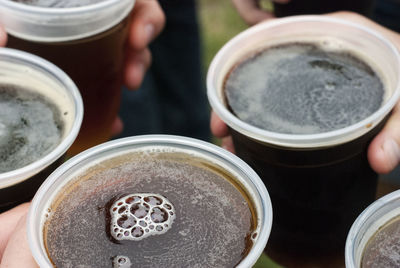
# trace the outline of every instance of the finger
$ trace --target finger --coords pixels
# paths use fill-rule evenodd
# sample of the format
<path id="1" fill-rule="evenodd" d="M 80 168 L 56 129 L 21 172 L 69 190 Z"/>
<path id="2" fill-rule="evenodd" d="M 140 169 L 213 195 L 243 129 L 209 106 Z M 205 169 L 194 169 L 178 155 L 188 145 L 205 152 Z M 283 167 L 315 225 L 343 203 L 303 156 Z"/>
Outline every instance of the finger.
<path id="1" fill-rule="evenodd" d="M 0 235 L 0 261 L 6 246 L 11 235 L 15 229 L 15 227 L 22 216 L 26 214 L 28 212 L 30 203 L 26 203 L 21 205 L 20 205 L 6 212 L 0 214 L 0 224 L 1 228 Z"/>
<path id="2" fill-rule="evenodd" d="M 219 138 L 222 138 L 229 135 L 229 130 L 227 126 L 218 116 L 214 111 L 212 111 L 211 116 L 210 125 L 211 131 L 213 135 Z"/>
<path id="3" fill-rule="evenodd" d="M 10 238 L 1 261 L 1 267 L 14 268 L 18 268 L 22 267 L 27 268 L 34 268 L 38 267 L 32 255 L 29 247 L 27 238 L 26 221 L 26 214 L 21 217 L 15 227 L 15 230 Z"/>
<path id="4" fill-rule="evenodd" d="M 6 44 L 7 40 L 7 36 L 6 32 L 3 27 L 0 26 L 0 47 L 4 47 Z"/>
<path id="5" fill-rule="evenodd" d="M 378 173 L 384 174 L 388 173 L 394 169 L 400 162 L 400 104 L 398 104 L 394 110 L 391 116 L 386 124 L 384 128 L 374 139 L 371 143 L 368 150 L 368 156 L 369 162 L 372 168 Z"/>
<path id="6" fill-rule="evenodd" d="M 128 50 L 126 57 L 127 57 L 125 64 L 125 70 L 124 68 L 125 76 L 125 85 L 131 89 L 137 89 L 141 84 L 143 80 L 145 74 L 151 63 L 152 59 L 151 54 L 149 49 L 145 49 L 141 52 Z"/>
<path id="7" fill-rule="evenodd" d="M 117 117 L 114 121 L 111 128 L 111 132 L 112 136 L 116 136 L 120 134 L 123 130 L 123 123 L 120 117 Z"/>
<path id="8" fill-rule="evenodd" d="M 272 13 L 261 9 L 260 4 L 259 6 L 259 1 L 255 0 L 232 0 L 233 3 L 240 15 L 245 21 L 247 24 L 252 25 L 256 24 L 262 21 L 267 19 L 271 19 L 275 17 Z"/>
<path id="9" fill-rule="evenodd" d="M 394 42 L 392 43 L 397 46 L 398 49 L 400 49 L 400 35 L 397 33 L 382 26 L 363 16 L 357 13 L 348 11 L 339 11 L 341 12 L 337 12 L 326 14 L 326 15 L 351 21 L 368 27 L 382 34 L 387 38 Z"/>
<path id="10" fill-rule="evenodd" d="M 228 137 L 223 138 L 221 142 L 221 147 L 230 152 L 234 154 L 235 154 L 234 146 L 233 141 L 231 136 L 226 136 Z"/>
<path id="11" fill-rule="evenodd" d="M 165 23 L 165 16 L 157 0 L 137 0 L 131 16 L 132 18 L 132 22 L 130 30 L 129 41 L 130 46 L 135 50 L 141 50 L 145 49 L 152 40 L 161 32 L 164 27 Z"/>

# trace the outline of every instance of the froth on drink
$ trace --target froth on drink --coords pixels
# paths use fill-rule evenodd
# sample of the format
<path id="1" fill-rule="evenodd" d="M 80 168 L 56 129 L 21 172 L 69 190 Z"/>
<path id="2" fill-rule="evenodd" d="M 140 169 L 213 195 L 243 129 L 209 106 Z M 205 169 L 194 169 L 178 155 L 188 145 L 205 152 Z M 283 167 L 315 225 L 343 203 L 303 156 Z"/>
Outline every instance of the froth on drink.
<path id="1" fill-rule="evenodd" d="M 372 204 L 361 213 L 353 224 L 347 238 L 346 245 L 346 267 L 351 268 L 391 267 L 400 267 L 400 261 L 398 257 L 400 245 L 400 191 L 395 191 L 381 198 Z"/>
<path id="2" fill-rule="evenodd" d="M 30 54 L 10 49 L 0 48 L 0 167 L 0 212 L 23 202 L 29 201 L 44 180 L 63 160 L 63 155 L 75 139 L 81 123 L 83 110 L 81 97 L 75 85 L 66 74 L 49 62 Z"/>
<path id="3" fill-rule="evenodd" d="M 241 160 L 214 145 L 188 138 L 173 136 L 156 135 L 133 137 L 109 142 L 88 150 L 66 162 L 50 176 L 35 196 L 29 215 L 28 226 L 32 252 L 38 264 L 44 267 L 64 267 L 82 265 L 89 267 L 141 267 L 149 266 L 172 267 L 250 267 L 256 262 L 266 244 L 272 222 L 272 210 L 267 191 L 255 172 Z"/>
<path id="4" fill-rule="evenodd" d="M 362 26 L 345 21 L 321 16 L 299 16 L 259 24 L 238 35 L 220 50 L 210 66 L 207 82 L 209 100 L 214 110 L 230 128 L 236 153 L 259 174 L 270 193 L 275 215 L 269 246 L 270 251 L 314 259 L 317 252 L 320 256 L 334 254 L 342 255 L 347 233 L 356 216 L 375 199 L 377 175 L 370 167 L 367 158 L 367 149 L 370 142 L 382 128 L 391 110 L 399 99 L 400 91 L 399 82 L 400 62 L 398 52 L 391 43 L 381 36 Z"/>
<path id="5" fill-rule="evenodd" d="M 84 117 L 81 130 L 75 142 L 71 147 L 68 154 L 72 155 L 110 139 L 112 134 L 112 124 L 116 119 L 119 108 L 125 50 L 125 44 L 130 23 L 130 12 L 134 5 L 135 0 L 103 0 L 69 1 L 59 0 L 50 1 L 34 0 L 0 0 L 0 22 L 8 33 L 7 47 L 23 50 L 42 57 L 55 64 L 68 74 L 77 85 L 82 96 L 85 107 Z"/>

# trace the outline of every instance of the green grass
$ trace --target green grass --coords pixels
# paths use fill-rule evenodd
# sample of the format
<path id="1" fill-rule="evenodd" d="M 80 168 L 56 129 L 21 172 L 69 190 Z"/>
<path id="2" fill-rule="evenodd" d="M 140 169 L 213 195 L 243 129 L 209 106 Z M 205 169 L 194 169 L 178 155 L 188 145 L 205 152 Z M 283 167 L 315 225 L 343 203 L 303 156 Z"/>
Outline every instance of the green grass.
<path id="1" fill-rule="evenodd" d="M 221 47 L 228 41 L 237 34 L 247 28 L 247 26 L 240 17 L 229 0 L 198 0 L 199 9 L 199 13 L 202 37 L 202 44 L 204 59 L 203 63 L 205 69 L 207 69 L 212 59 Z"/>

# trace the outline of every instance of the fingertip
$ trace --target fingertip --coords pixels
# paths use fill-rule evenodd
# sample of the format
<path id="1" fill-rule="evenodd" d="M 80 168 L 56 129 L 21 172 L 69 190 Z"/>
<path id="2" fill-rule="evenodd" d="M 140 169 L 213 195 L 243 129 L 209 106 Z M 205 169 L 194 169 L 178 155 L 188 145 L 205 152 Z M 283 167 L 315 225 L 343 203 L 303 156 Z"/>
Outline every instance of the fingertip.
<path id="1" fill-rule="evenodd" d="M 227 136 L 229 134 L 229 130 L 227 126 L 219 117 L 213 110 L 211 114 L 210 126 L 212 134 L 217 137 L 220 138 Z"/>
<path id="2" fill-rule="evenodd" d="M 143 80 L 145 72 L 145 67 L 143 63 L 139 62 L 135 62 L 131 63 L 127 63 L 126 67 L 125 68 L 125 85 L 130 89 L 134 90 L 140 87 L 141 84 Z"/>
<path id="3" fill-rule="evenodd" d="M 0 26 L 0 47 L 4 47 L 6 45 L 7 39 L 7 34 L 3 27 Z"/>
<path id="4" fill-rule="evenodd" d="M 392 171 L 399 164 L 400 160 L 400 148 L 397 142 L 391 137 L 385 134 L 381 134 L 376 137 L 371 143 L 368 150 L 368 158 L 371 168 L 376 172 L 380 174 L 386 174 Z"/>

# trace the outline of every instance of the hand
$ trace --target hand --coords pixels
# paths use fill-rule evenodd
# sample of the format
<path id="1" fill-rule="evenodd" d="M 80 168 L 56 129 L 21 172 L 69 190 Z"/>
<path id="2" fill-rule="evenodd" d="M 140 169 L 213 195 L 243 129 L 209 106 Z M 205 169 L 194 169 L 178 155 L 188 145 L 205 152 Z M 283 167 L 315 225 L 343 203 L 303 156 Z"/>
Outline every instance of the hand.
<path id="1" fill-rule="evenodd" d="M 162 30 L 165 24 L 165 16 L 157 0 L 137 0 L 133 9 L 131 16 L 132 20 L 128 38 L 127 52 L 124 73 L 124 81 L 126 86 L 132 89 L 137 89 L 141 84 L 145 74 L 151 63 L 151 54 L 148 47 L 151 42 Z M 119 116 L 114 122 L 112 126 L 112 135 L 115 136 L 122 132 L 123 124 Z"/>
<path id="2" fill-rule="evenodd" d="M 0 47 L 4 47 L 6 43 L 7 39 L 7 35 L 4 29 L 4 27 L 3 29 L 0 25 Z"/>
<path id="3" fill-rule="evenodd" d="M 132 20 L 128 38 L 128 42 L 124 76 L 125 84 L 132 89 L 137 89 L 142 82 L 145 73 L 151 62 L 151 54 L 148 47 L 150 43 L 162 30 L 165 24 L 165 16 L 157 0 L 137 0 L 132 12 L 131 17 Z"/>
<path id="4" fill-rule="evenodd" d="M 368 157 L 371 167 L 378 173 L 388 173 L 394 169 L 400 162 L 400 101 L 394 109 L 387 123 L 382 131 L 374 138 L 369 147 L 368 152 Z M 387 29 L 360 15 L 350 12 L 337 12 L 326 15 L 329 16 L 345 19 L 364 25 L 380 33 L 393 42 L 393 43 L 400 51 L 400 34 Z M 229 132 L 228 128 L 222 120 L 213 112 L 211 119 L 211 132 L 217 137 L 222 139 L 222 146 L 230 151 L 234 151 L 233 144 L 229 136 Z"/>
<path id="5" fill-rule="evenodd" d="M 0 224 L 1 228 L 0 237 L 0 267 L 9 268 L 17 268 L 21 267 L 28 268 L 34 268 L 38 267 L 32 255 L 28 244 L 27 235 L 26 219 L 30 203 L 26 203 L 8 211 L 0 214 Z"/>
<path id="6" fill-rule="evenodd" d="M 262 9 L 260 5 L 260 0 L 232 0 L 233 3 L 241 17 L 244 19 L 247 24 L 252 25 L 256 24 L 264 20 L 269 19 L 275 18 L 274 14 L 272 13 Z M 278 3 L 282 3 L 284 4 L 289 2 L 291 0 L 271 0 L 274 2 Z"/>

